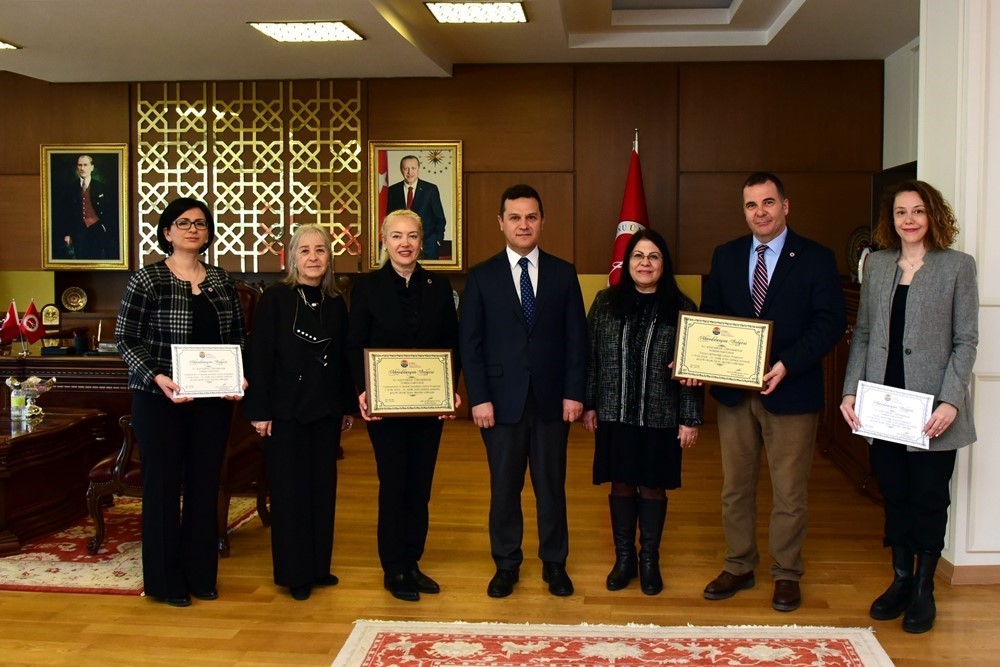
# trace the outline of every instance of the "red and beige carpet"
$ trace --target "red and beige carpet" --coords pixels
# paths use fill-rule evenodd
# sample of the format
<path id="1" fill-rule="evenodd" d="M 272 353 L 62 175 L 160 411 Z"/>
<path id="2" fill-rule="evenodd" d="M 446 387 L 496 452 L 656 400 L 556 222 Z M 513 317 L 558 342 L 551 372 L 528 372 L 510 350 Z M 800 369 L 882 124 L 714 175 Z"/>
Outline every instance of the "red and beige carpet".
<path id="1" fill-rule="evenodd" d="M 97 555 L 91 555 L 87 549 L 87 542 L 94 537 L 94 524 L 88 517 L 67 529 L 24 545 L 20 553 L 0 558 L 0 590 L 11 590 L 139 595 L 142 591 L 141 530 L 141 499 L 117 498 L 114 506 L 105 510 L 105 538 Z M 229 521 L 230 533 L 256 517 L 255 498 L 235 496 L 231 500 Z"/>
<path id="2" fill-rule="evenodd" d="M 808 627 L 675 627 L 583 625 L 539 625 L 358 621 L 332 667 L 647 667 L 651 666 L 716 667 L 806 666 L 817 667 L 887 667 L 893 664 L 870 630 L 857 628 Z"/>

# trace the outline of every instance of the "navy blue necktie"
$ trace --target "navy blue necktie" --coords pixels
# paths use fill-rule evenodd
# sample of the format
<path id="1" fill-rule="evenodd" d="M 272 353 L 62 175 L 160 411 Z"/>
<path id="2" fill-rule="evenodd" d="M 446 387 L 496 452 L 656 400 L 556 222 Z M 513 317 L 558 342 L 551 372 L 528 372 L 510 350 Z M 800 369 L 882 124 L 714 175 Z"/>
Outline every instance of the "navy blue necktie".
<path id="1" fill-rule="evenodd" d="M 521 303 L 525 319 L 528 326 L 532 326 L 534 317 L 535 297 L 528 269 L 529 261 L 526 257 L 522 257 L 518 263 L 521 269 L 520 281 Z"/>

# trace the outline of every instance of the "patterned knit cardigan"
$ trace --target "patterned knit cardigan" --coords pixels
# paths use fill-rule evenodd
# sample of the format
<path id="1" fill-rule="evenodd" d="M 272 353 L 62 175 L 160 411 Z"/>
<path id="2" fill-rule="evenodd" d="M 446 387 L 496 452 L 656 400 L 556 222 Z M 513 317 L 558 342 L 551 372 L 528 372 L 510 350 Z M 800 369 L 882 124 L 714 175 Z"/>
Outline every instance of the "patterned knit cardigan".
<path id="1" fill-rule="evenodd" d="M 585 410 L 597 409 L 598 421 L 619 422 L 655 428 L 673 428 L 679 425 L 696 426 L 703 422 L 704 387 L 686 387 L 672 379 L 668 365 L 673 359 L 677 322 L 665 322 L 658 316 L 645 333 L 643 349 L 644 363 L 629 365 L 624 364 L 627 327 L 635 325 L 635 318 L 619 318 L 612 312 L 607 290 L 603 290 L 596 297 L 588 316 L 589 353 Z M 638 387 L 639 405 L 625 406 L 626 387 Z M 682 296 L 681 310 L 696 310 L 694 303 Z"/>

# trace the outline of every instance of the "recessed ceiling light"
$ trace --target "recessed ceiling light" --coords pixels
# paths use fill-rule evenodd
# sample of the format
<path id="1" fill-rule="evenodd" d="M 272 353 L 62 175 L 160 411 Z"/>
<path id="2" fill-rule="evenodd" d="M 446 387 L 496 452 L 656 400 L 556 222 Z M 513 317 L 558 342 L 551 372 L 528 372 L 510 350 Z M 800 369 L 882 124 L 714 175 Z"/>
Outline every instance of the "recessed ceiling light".
<path id="1" fill-rule="evenodd" d="M 527 23 L 521 2 L 424 2 L 439 23 Z"/>
<path id="2" fill-rule="evenodd" d="M 250 25 L 270 37 L 281 42 L 318 42 L 359 41 L 365 39 L 344 23 L 339 22 L 279 22 L 275 23 L 259 22 L 251 22 Z"/>
<path id="3" fill-rule="evenodd" d="M 0 41 L 0 50 L 16 50 L 20 48 L 12 44 Z"/>

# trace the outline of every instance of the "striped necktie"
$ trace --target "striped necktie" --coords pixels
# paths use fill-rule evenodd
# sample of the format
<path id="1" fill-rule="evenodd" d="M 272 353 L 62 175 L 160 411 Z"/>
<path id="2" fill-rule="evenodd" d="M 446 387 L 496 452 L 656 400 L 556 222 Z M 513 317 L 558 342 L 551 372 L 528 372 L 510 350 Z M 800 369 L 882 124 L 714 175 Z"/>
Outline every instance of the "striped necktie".
<path id="1" fill-rule="evenodd" d="M 768 248 L 767 244 L 762 244 L 756 247 L 757 257 L 753 275 L 752 299 L 755 315 L 759 317 L 762 310 L 767 291 L 768 285 L 767 267 L 764 256 Z"/>

